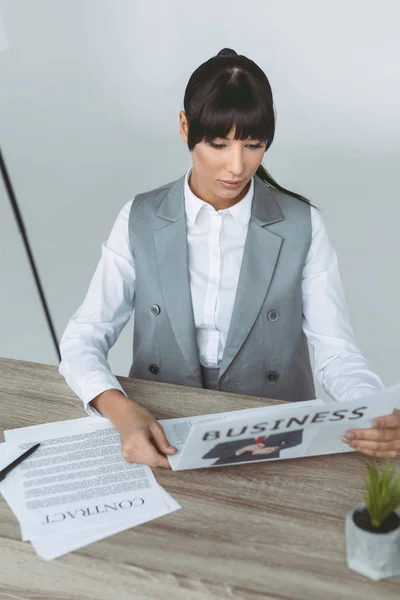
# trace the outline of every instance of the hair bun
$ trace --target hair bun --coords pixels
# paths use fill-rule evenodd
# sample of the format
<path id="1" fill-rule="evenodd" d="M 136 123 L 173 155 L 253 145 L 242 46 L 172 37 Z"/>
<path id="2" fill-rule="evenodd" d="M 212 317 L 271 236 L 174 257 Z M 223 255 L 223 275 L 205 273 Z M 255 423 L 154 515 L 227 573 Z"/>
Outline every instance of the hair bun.
<path id="1" fill-rule="evenodd" d="M 220 56 L 238 56 L 237 52 L 232 49 L 228 48 L 224 48 L 217 54 L 218 58 Z"/>

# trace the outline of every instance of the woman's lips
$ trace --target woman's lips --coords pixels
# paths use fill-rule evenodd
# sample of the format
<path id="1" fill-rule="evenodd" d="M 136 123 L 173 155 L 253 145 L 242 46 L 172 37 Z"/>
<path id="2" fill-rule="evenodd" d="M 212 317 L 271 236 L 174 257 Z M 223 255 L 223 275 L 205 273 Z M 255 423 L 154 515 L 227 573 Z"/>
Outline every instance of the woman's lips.
<path id="1" fill-rule="evenodd" d="M 243 180 L 242 180 L 235 182 L 226 182 L 222 180 L 219 180 L 219 182 L 223 185 L 227 187 L 233 187 L 231 188 L 237 187 L 241 184 Z"/>

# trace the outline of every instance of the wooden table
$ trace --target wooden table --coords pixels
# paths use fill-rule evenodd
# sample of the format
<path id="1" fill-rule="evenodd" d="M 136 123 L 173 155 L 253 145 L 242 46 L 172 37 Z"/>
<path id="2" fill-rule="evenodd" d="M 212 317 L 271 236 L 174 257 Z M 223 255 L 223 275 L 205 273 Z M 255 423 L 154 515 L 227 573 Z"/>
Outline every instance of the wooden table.
<path id="1" fill-rule="evenodd" d="M 19 524 L 0 494 L 0 599 L 103 600 L 147 599 L 206 600 L 266 598 L 280 600 L 399 599 L 400 577 L 374 582 L 349 569 L 346 562 L 344 516 L 363 496 L 366 475 L 361 453 L 344 454 L 175 472 L 159 468 L 152 469 L 158 481 L 183 507 L 178 511 L 110 537 L 48 562 L 37 556 L 30 543 L 21 541 Z M 2 430 L 86 416 L 81 401 L 67 385 L 55 366 L 2 358 L 0 362 L 1 441 L 5 441 Z M 279 401 L 122 377 L 117 377 L 128 395 L 150 410 L 157 419 L 241 409 Z"/>

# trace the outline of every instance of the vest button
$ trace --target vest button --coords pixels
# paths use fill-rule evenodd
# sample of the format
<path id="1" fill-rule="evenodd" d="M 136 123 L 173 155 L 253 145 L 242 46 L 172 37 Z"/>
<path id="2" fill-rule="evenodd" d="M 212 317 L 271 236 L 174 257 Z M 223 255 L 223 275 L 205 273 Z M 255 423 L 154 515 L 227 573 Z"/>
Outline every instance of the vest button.
<path id="1" fill-rule="evenodd" d="M 279 374 L 275 371 L 269 371 L 266 376 L 269 381 L 275 381 L 279 378 Z"/>
<path id="2" fill-rule="evenodd" d="M 272 310 L 268 312 L 268 319 L 271 321 L 275 321 L 279 319 L 279 313 L 277 311 L 273 310 Z"/>
<path id="3" fill-rule="evenodd" d="M 150 308 L 150 312 L 154 315 L 158 315 L 160 312 L 160 307 L 156 304 L 152 304 Z"/>
<path id="4" fill-rule="evenodd" d="M 159 369 L 157 365 L 153 364 L 150 364 L 152 365 L 149 365 L 148 370 L 153 374 L 157 374 L 159 373 Z"/>

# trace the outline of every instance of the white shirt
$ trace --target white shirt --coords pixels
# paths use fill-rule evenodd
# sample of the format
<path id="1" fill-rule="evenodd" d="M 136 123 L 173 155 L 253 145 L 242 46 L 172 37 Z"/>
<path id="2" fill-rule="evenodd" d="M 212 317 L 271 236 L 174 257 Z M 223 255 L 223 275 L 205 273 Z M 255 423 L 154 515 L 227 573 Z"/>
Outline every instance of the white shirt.
<path id="1" fill-rule="evenodd" d="M 109 349 L 113 346 L 133 312 L 135 287 L 135 265 L 129 242 L 128 221 L 133 198 L 120 209 L 107 241 L 101 244 L 102 252 L 84 301 L 68 322 L 60 343 L 61 360 L 59 372 L 83 403 L 88 415 L 101 415 L 89 402 L 106 389 L 116 388 L 128 396 L 112 372 L 107 361 Z M 204 366 L 218 367 L 223 355 L 231 318 L 254 193 L 254 176 L 245 198 L 230 208 L 218 211 L 195 195 L 188 184 L 191 167 L 186 174 L 184 189 L 186 216 L 190 283 L 200 361 Z M 353 399 L 383 389 L 384 385 L 378 375 L 370 370 L 367 362 L 356 345 L 339 273 L 337 256 L 331 244 L 320 213 L 311 205 L 312 240 L 302 274 L 303 330 L 314 352 L 314 375 L 326 392 L 337 402 Z"/>

